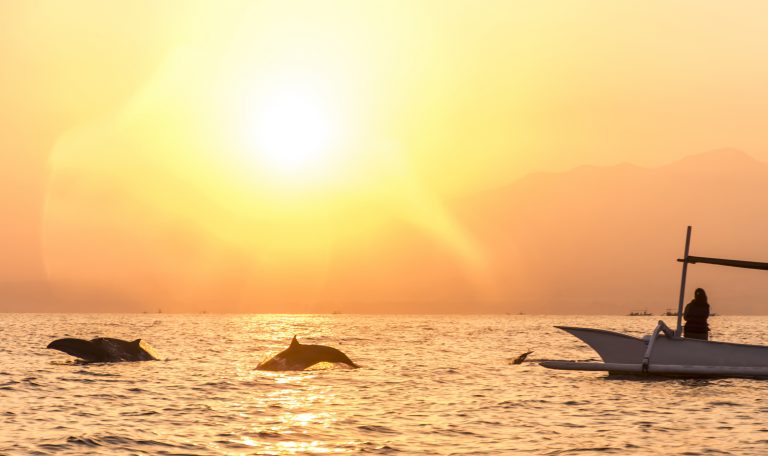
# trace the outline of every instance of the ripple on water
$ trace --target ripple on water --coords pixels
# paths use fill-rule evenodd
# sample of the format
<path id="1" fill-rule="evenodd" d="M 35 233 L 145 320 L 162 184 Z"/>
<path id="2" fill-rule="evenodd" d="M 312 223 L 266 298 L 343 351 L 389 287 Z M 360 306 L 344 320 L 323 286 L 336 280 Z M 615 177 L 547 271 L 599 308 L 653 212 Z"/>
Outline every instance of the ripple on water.
<path id="1" fill-rule="evenodd" d="M 360 447 L 359 452 L 363 453 L 380 454 L 392 454 L 401 452 L 402 451 L 392 446 L 387 445 L 377 446 L 372 444 L 361 448 Z"/>
<path id="2" fill-rule="evenodd" d="M 155 451 L 159 454 L 168 454 L 169 450 L 190 451 L 199 452 L 205 448 L 189 443 L 173 444 L 154 439 L 140 439 L 108 434 L 89 436 L 85 435 L 77 436 L 69 436 L 60 442 L 49 442 L 37 444 L 37 449 L 57 453 L 75 452 L 85 454 L 107 454 L 118 451 L 137 452 Z"/>
<path id="3" fill-rule="evenodd" d="M 738 403 L 729 401 L 714 401 L 709 403 L 710 406 L 715 407 L 739 407 L 743 405 L 743 404 Z"/>
<path id="4" fill-rule="evenodd" d="M 157 415 L 160 413 L 159 412 L 152 410 L 148 410 L 150 411 L 134 411 L 120 412 L 121 417 L 122 416 L 132 417 L 145 416 Z"/>
<path id="5" fill-rule="evenodd" d="M 357 427 L 362 431 L 370 433 L 393 434 L 398 432 L 394 430 L 385 426 L 367 425 L 362 425 Z"/>

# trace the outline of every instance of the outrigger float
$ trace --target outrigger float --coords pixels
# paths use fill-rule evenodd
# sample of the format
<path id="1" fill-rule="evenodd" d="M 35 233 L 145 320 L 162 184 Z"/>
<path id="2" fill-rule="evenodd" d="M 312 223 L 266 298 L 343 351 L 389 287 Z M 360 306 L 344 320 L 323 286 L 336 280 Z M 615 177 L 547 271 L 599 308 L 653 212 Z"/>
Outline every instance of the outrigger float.
<path id="1" fill-rule="evenodd" d="M 543 367 L 562 370 L 601 371 L 622 375 L 644 375 L 690 377 L 725 377 L 768 378 L 768 346 L 752 345 L 682 338 L 682 318 L 687 268 L 689 264 L 701 263 L 751 269 L 768 270 L 768 263 L 703 257 L 689 255 L 691 232 L 690 225 L 687 229 L 684 258 L 677 260 L 683 264 L 676 330 L 672 329 L 660 320 L 651 335 L 640 338 L 601 329 L 556 326 L 581 340 L 597 352 L 604 362 L 547 361 L 539 362 Z"/>

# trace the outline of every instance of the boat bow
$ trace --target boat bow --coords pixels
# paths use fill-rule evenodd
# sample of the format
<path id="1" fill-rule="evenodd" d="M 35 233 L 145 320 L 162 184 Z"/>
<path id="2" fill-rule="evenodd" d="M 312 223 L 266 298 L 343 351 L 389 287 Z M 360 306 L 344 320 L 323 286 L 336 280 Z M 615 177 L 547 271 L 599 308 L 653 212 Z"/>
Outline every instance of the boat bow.
<path id="1" fill-rule="evenodd" d="M 597 352 L 604 362 L 611 363 L 638 363 L 642 360 L 646 345 L 642 339 L 611 331 L 598 329 L 563 326 L 554 326 L 557 328 L 567 332 L 581 340 Z"/>

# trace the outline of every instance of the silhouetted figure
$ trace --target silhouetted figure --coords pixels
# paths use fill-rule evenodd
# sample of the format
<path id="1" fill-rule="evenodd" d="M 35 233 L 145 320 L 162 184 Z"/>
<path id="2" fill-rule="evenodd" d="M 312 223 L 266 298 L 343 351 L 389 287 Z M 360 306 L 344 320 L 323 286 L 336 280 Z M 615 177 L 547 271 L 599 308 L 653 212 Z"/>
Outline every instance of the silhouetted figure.
<path id="1" fill-rule="evenodd" d="M 710 308 L 705 291 L 701 288 L 696 288 L 694 295 L 694 299 L 685 306 L 683 317 L 685 321 L 684 330 L 684 337 L 695 339 L 708 340 L 708 335 L 709 329 L 707 321 L 710 314 Z"/>

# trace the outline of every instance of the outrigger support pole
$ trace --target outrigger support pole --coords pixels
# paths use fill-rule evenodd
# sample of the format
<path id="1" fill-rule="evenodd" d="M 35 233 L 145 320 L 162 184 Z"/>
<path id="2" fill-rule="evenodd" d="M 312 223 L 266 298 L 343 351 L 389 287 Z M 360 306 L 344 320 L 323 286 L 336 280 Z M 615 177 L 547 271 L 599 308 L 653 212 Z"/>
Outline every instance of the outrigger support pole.
<path id="1" fill-rule="evenodd" d="M 682 336 L 682 325 L 683 309 L 685 289 L 687 269 L 688 264 L 690 241 L 692 228 L 688 225 L 686 236 L 685 248 L 683 260 L 683 264 L 681 284 L 677 316 L 677 323 L 675 332 L 675 336 L 680 337 Z"/>
<path id="2" fill-rule="evenodd" d="M 641 372 L 646 373 L 649 371 L 650 359 L 656 339 L 658 338 L 660 332 L 663 332 L 665 336 L 671 338 L 675 336 L 675 335 L 671 328 L 668 327 L 663 320 L 659 320 L 658 324 L 651 336 L 648 342 L 648 345 L 644 355 L 641 367 Z"/>

